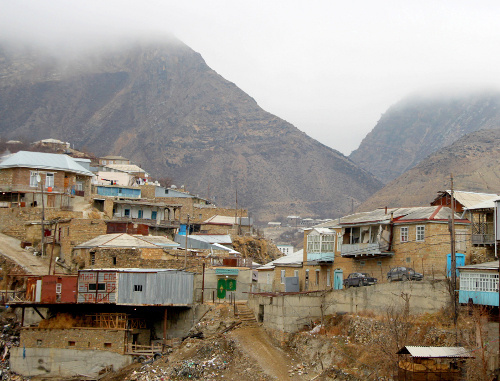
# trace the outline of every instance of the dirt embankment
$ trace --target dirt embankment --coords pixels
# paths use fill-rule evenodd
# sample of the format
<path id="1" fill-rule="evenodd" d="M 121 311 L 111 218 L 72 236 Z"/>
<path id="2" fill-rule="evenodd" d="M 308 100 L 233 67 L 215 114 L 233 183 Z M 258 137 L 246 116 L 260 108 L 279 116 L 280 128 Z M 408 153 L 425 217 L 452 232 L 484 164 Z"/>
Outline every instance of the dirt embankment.
<path id="1" fill-rule="evenodd" d="M 234 250 L 240 252 L 244 258 L 250 258 L 254 261 L 258 263 L 264 264 L 274 260 L 284 255 L 277 249 L 276 245 L 267 240 L 263 238 L 259 238 L 242 236 L 233 236 L 233 246 Z"/>

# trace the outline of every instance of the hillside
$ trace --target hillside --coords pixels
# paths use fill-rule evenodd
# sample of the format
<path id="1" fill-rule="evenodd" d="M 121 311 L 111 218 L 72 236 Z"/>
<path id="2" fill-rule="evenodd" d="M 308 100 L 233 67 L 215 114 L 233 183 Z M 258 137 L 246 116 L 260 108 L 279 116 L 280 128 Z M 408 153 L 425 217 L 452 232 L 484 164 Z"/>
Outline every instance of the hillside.
<path id="1" fill-rule="evenodd" d="M 0 47 L 0 132 L 3 138 L 36 140 L 49 137 L 75 143 L 76 147 L 101 156 L 112 154 L 128 157 L 157 177 L 171 177 L 176 185 L 184 185 L 192 192 L 211 198 L 219 205 L 234 207 L 237 193 L 238 205 L 249 209 L 258 220 L 269 220 L 281 215 L 294 214 L 335 217 L 347 213 L 353 201 L 356 206 L 381 187 L 381 183 L 342 154 L 315 141 L 289 123 L 261 109 L 252 98 L 208 67 L 200 55 L 179 41 L 169 40 L 135 44 L 71 58 L 48 57 L 30 49 L 14 51 Z"/>
<path id="2" fill-rule="evenodd" d="M 438 191 L 450 188 L 450 173 L 454 178 L 454 187 L 458 190 L 491 193 L 500 193 L 500 129 L 493 130 L 481 130 L 463 137 L 451 145 L 440 150 L 394 180 L 372 196 L 359 207 L 358 211 L 367 211 L 381 207 L 424 206 L 429 204 L 436 196 Z"/>
<path id="3" fill-rule="evenodd" d="M 464 95 L 443 95 L 432 97 L 422 97 L 414 96 L 404 100 L 391 107 L 381 118 L 375 127 L 363 140 L 358 149 L 351 153 L 350 158 L 363 168 L 369 171 L 383 182 L 388 183 L 416 165 L 428 156 L 442 148 L 450 145 L 464 135 L 483 129 L 493 129 L 500 128 L 500 92 L 483 92 Z"/>

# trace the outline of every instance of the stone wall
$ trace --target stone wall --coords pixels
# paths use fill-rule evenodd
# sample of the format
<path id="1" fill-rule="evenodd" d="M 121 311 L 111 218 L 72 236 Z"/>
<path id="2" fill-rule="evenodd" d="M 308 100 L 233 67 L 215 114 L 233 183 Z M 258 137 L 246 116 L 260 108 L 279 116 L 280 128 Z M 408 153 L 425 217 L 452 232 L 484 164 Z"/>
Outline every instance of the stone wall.
<path id="1" fill-rule="evenodd" d="M 18 374 L 29 377 L 38 376 L 54 377 L 54 379 L 86 375 L 97 379 L 99 371 L 110 365 L 116 371 L 117 370 L 129 365 L 133 362 L 133 356 L 127 355 L 122 355 L 108 351 L 96 350 L 83 350 L 48 348 L 25 348 L 21 347 L 11 347 L 10 365 L 11 370 Z"/>
<path id="2" fill-rule="evenodd" d="M 418 282 L 400 282 L 340 290 L 334 290 L 304 294 L 286 295 L 271 297 L 254 294 L 250 294 L 248 304 L 256 316 L 263 313 L 263 321 L 266 328 L 287 332 L 295 332 L 323 315 L 338 313 L 358 313 L 364 311 L 368 311 L 378 314 L 384 314 L 388 308 L 402 306 L 403 302 L 402 295 L 409 295 L 409 303 L 410 313 L 418 314 L 429 313 L 435 313 L 448 306 L 450 299 L 448 291 L 447 282 L 443 280 L 435 282 L 428 281 Z"/>
<path id="3" fill-rule="evenodd" d="M 20 338 L 20 347 L 39 348 L 83 349 L 89 350 L 103 350 L 123 354 L 125 348 L 126 330 L 114 330 L 90 328 L 82 328 L 60 329 L 22 328 Z"/>

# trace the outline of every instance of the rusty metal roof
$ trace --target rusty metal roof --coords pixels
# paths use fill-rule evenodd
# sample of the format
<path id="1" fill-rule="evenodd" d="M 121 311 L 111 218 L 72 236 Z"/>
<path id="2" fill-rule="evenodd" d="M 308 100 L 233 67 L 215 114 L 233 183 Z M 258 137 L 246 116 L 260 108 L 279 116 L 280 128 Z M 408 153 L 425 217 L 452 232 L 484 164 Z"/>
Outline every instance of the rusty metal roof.
<path id="1" fill-rule="evenodd" d="M 464 206 L 464 208 L 469 209 L 473 208 L 476 205 L 482 202 L 489 200 L 498 199 L 499 195 L 495 194 L 481 193 L 476 192 L 458 191 L 454 190 L 454 199 Z M 434 201 L 435 201 L 442 197 L 446 194 L 451 195 L 451 190 L 447 190 L 445 191 L 438 192 L 438 195 Z"/>
<path id="2" fill-rule="evenodd" d="M 463 347 L 435 347 L 413 346 L 405 346 L 396 353 L 399 354 L 409 354 L 413 357 L 432 358 L 470 358 L 474 357 L 470 354 L 470 351 Z"/>

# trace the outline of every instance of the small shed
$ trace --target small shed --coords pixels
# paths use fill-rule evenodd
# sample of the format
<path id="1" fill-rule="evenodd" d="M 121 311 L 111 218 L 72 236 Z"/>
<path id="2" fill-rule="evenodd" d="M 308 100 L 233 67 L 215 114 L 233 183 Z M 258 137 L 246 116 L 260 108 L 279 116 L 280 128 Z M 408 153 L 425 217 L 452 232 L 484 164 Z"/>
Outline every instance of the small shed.
<path id="1" fill-rule="evenodd" d="M 194 280 L 194 274 L 189 272 L 170 269 L 135 269 L 123 268 L 121 269 L 110 269 L 80 270 L 78 278 L 78 303 L 109 303 L 118 305 L 183 306 L 190 306 L 193 302 Z"/>
<path id="2" fill-rule="evenodd" d="M 463 380 L 467 379 L 465 363 L 466 360 L 473 357 L 469 351 L 463 347 L 434 347 L 412 346 L 405 346 L 397 352 L 399 358 L 398 365 L 398 380 L 418 381 L 431 380 L 444 380 L 448 381 Z"/>

